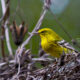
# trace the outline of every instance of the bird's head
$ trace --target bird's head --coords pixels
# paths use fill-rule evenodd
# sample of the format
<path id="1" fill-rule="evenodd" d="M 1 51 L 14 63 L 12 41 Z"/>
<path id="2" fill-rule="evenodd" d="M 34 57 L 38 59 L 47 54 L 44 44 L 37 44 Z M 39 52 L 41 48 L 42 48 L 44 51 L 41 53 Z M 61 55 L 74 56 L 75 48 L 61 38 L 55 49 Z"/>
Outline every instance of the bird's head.
<path id="1" fill-rule="evenodd" d="M 39 34 L 41 38 L 46 38 L 54 40 L 57 39 L 61 39 L 61 38 L 56 32 L 49 28 L 42 28 L 44 29 L 40 29 L 38 30 L 38 34 Z"/>
<path id="2" fill-rule="evenodd" d="M 38 32 L 41 37 L 45 37 L 49 35 L 52 36 L 53 36 L 54 32 L 55 33 L 52 29 L 48 28 L 45 28 L 38 30 Z"/>

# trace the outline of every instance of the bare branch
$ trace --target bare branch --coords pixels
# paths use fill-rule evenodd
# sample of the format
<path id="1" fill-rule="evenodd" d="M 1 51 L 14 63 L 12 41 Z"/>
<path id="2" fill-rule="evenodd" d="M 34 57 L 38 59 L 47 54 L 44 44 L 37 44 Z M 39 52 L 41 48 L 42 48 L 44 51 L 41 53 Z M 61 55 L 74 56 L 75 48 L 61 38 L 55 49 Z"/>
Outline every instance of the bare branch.
<path id="1" fill-rule="evenodd" d="M 38 58 L 32 58 L 32 61 L 36 63 L 37 62 L 43 62 L 41 61 L 46 62 L 46 61 L 49 62 L 54 61 L 54 59 L 49 58 L 45 58 L 42 57 Z M 16 62 L 16 60 L 13 60 L 9 61 L 9 64 L 15 64 Z M 0 67 L 1 67 L 7 64 L 7 62 L 2 62 L 4 63 L 0 63 Z M 19 70 L 18 74 L 20 72 L 20 68 Z"/>
<path id="2" fill-rule="evenodd" d="M 7 25 L 8 24 L 8 20 L 9 14 L 7 18 L 8 19 L 6 19 L 4 24 L 5 32 L 6 41 L 8 49 L 10 56 L 14 56 L 13 55 L 10 43 L 9 37 L 9 33 Z M 6 8 L 7 9 L 5 4 L 5 0 L 1 0 L 2 8 L 3 16 L 4 16 L 6 12 Z M 7 4 L 7 8 L 9 5 L 10 4 Z M 9 10 L 8 9 L 8 11 L 9 11 Z"/>
<path id="3" fill-rule="evenodd" d="M 47 11 L 45 8 L 41 16 L 36 25 L 34 29 L 31 33 L 31 34 L 27 39 L 22 45 L 21 47 L 23 47 L 28 44 L 28 43 L 34 34 L 33 33 L 37 31 L 40 27 L 44 18 L 45 15 Z"/>
<path id="4" fill-rule="evenodd" d="M 35 27 L 31 33 L 31 34 L 27 39 L 21 46 L 22 47 L 23 47 L 28 44 L 28 43 L 34 34 L 32 33 L 35 33 L 40 27 L 45 16 L 48 8 L 49 8 L 51 3 L 50 4 L 50 0 L 44 0 L 43 11 Z"/>
<path id="5" fill-rule="evenodd" d="M 54 61 L 54 60 L 50 58 L 45 58 L 41 57 L 39 58 L 32 58 L 32 61 L 40 62 L 43 61 L 43 62 L 50 61 Z"/>

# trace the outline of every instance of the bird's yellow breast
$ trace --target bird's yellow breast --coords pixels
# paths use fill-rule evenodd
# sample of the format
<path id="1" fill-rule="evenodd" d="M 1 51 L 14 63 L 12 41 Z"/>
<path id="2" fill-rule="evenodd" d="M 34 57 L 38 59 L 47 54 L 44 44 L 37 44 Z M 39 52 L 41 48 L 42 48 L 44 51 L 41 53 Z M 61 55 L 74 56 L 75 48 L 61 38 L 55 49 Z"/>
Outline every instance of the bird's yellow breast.
<path id="1" fill-rule="evenodd" d="M 62 47 L 57 43 L 55 43 L 52 39 L 51 41 L 49 37 L 48 39 L 50 40 L 45 39 L 47 38 L 42 38 L 41 43 L 41 45 L 43 49 L 45 52 L 50 54 L 51 56 L 56 57 L 60 57 L 63 52 L 63 51 L 67 52 L 67 49 Z"/>

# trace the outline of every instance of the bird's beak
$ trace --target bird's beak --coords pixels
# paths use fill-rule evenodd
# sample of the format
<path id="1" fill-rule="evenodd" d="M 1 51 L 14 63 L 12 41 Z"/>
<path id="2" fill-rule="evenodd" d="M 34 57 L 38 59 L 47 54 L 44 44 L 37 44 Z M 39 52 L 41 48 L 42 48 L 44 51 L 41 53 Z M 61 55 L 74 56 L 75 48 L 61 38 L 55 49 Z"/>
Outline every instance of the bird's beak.
<path id="1" fill-rule="evenodd" d="M 40 33 L 37 32 L 32 33 L 36 35 Z"/>

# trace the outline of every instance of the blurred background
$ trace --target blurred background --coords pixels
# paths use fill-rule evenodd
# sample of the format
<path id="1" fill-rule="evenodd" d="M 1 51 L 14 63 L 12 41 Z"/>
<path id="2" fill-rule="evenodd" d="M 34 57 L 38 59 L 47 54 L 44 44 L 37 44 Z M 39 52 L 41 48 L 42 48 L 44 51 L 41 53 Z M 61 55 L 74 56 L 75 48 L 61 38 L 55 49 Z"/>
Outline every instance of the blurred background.
<path id="1" fill-rule="evenodd" d="M 52 12 L 56 15 L 58 19 L 63 25 L 66 30 L 66 32 L 67 30 L 74 39 L 79 38 L 80 38 L 80 0 L 52 0 L 52 5 L 50 7 Z M 22 21 L 25 21 L 26 24 L 28 24 L 28 32 L 31 32 L 35 26 L 40 16 L 42 9 L 43 5 L 43 1 L 41 0 L 11 0 L 10 3 L 10 23 L 11 25 L 14 19 L 16 21 L 18 25 L 22 23 Z M 59 24 L 55 21 L 54 16 L 50 14 L 52 13 L 48 12 L 47 13 L 42 24 L 41 28 L 42 28 L 46 27 L 51 28 L 62 37 L 67 41 L 70 42 L 70 40 L 63 30 L 61 29 Z M 34 36 L 30 41 L 28 45 L 26 46 L 27 50 L 29 47 L 32 51 L 32 53 L 36 54 L 38 53 L 39 45 L 39 40 L 40 42 L 39 36 Z M 17 49 L 17 45 L 16 47 L 13 42 L 11 32 L 10 35 L 10 39 L 12 48 L 15 54 L 15 50 Z M 0 19 L 2 16 L 1 1 L 0 4 Z M 5 48 L 6 53 L 8 53 L 7 47 L 6 46 Z M 19 9 L 16 11 L 17 6 L 19 6 Z M 28 34 L 26 34 L 25 39 L 28 37 Z M 5 41 L 5 47 L 6 45 L 6 43 Z M 1 27 L 1 23 L 0 25 Z M 1 28 L 0 30 L 1 32 Z"/>

